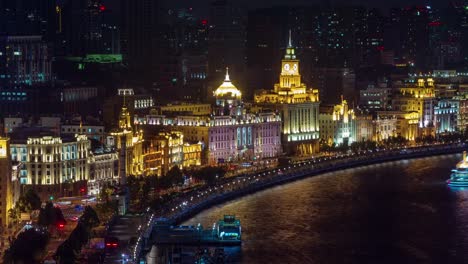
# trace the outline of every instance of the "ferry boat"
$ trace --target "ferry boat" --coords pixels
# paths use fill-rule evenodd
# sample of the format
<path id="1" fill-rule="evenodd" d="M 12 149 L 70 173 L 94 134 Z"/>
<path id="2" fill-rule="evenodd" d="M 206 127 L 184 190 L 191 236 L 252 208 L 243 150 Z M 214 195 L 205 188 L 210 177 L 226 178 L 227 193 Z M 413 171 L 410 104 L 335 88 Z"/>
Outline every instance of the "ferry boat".
<path id="1" fill-rule="evenodd" d="M 468 187 L 468 166 L 467 153 L 465 150 L 463 153 L 463 158 L 458 164 L 457 162 L 456 168 L 452 170 L 451 176 L 449 180 L 447 180 L 447 184 L 451 187 Z"/>
<path id="2" fill-rule="evenodd" d="M 240 220 L 236 219 L 234 215 L 224 215 L 224 218 L 218 221 L 217 235 L 219 239 L 225 241 L 223 240 L 240 241 L 241 239 L 241 227 Z"/>

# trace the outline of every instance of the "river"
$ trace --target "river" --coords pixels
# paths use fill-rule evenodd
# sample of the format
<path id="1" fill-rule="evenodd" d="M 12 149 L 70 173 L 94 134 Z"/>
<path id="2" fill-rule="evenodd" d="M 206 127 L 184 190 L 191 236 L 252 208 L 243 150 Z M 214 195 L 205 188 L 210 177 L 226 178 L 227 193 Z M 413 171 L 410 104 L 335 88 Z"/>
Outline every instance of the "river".
<path id="1" fill-rule="evenodd" d="M 184 223 L 193 225 L 200 223 L 206 226 L 210 226 L 225 214 L 234 214 L 242 221 L 243 243 L 234 263 L 468 263 L 468 190 L 452 190 L 446 186 L 445 181 L 450 176 L 450 171 L 461 158 L 461 154 L 440 156 L 390 162 L 345 170 L 312 177 L 259 192 L 206 210 Z"/>

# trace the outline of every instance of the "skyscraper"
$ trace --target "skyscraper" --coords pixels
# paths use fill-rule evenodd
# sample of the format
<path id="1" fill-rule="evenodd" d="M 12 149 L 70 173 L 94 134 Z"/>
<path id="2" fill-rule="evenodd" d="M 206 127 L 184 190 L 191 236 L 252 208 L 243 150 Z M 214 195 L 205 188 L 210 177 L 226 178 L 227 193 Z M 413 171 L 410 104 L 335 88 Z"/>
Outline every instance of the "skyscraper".
<path id="1" fill-rule="evenodd" d="M 157 46 L 158 24 L 158 0 L 140 0 L 136 1 L 122 0 L 121 8 L 122 12 L 121 23 L 121 49 L 124 57 L 124 61 L 128 64 L 128 68 L 133 75 L 144 76 L 145 80 L 152 81 L 151 75 L 157 70 L 154 63 L 158 60 L 156 50 Z"/>

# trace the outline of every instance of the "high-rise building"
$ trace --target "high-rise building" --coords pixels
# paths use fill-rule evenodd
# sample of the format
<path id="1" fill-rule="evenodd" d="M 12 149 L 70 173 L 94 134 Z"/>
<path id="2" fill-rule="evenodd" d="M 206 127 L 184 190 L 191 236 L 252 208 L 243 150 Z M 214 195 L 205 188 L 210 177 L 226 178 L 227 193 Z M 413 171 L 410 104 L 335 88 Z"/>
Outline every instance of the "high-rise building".
<path id="1" fill-rule="evenodd" d="M 52 42 L 55 40 L 55 36 L 57 25 L 56 23 L 55 0 L 43 0 L 39 1 L 23 0 L 16 0 L 14 1 L 2 1 L 0 4 L 0 35 L 20 35 L 24 36 L 31 35 L 35 35 L 42 36 L 45 41 Z"/>
<path id="2" fill-rule="evenodd" d="M 102 29 L 103 14 L 106 10 L 105 6 L 103 6 L 100 0 L 73 0 L 69 1 L 64 1 L 62 5 L 58 5 L 56 10 L 59 22 L 58 29 L 58 35 L 56 45 L 56 51 L 58 55 L 67 56 L 83 56 L 89 53 L 103 53 L 103 27 Z"/>
<path id="3" fill-rule="evenodd" d="M 49 52 L 49 48 L 47 44 L 41 36 L 5 36 L 0 38 L 0 86 L 2 89 L 9 88 L 14 88 L 16 89 L 41 84 L 48 82 L 52 79 L 51 64 L 52 57 Z"/>
<path id="4" fill-rule="evenodd" d="M 423 70 L 427 68 L 427 59 L 429 55 L 429 33 L 428 29 L 430 20 L 430 7 L 422 6 L 415 6 L 417 7 L 401 8 L 395 8 L 391 10 L 390 20 L 385 29 L 386 33 L 385 43 L 385 47 L 395 51 L 395 55 L 397 59 L 397 63 L 405 64 L 416 69 Z"/>
<path id="5" fill-rule="evenodd" d="M 308 89 L 306 85 L 301 82 L 300 65 L 296 55 L 295 49 L 292 45 L 291 36 L 290 32 L 288 48 L 286 49 L 286 53 L 281 63 L 281 73 L 279 77 L 279 83 L 275 84 L 273 91 L 261 90 L 255 94 L 255 103 L 260 105 L 265 108 L 273 109 L 281 113 L 282 121 L 282 139 L 283 145 L 288 153 L 294 153 L 298 155 L 309 155 L 318 151 L 319 129 L 319 92 L 315 89 Z"/>
<path id="6" fill-rule="evenodd" d="M 144 0 L 134 1 L 122 0 L 121 9 L 122 13 L 121 20 L 121 48 L 125 63 L 127 63 L 130 71 L 135 75 L 152 80 L 151 75 L 158 70 L 155 63 L 158 62 L 158 59 L 156 50 L 159 44 L 157 43 L 159 30 L 158 25 L 158 17 L 159 19 L 158 7 L 159 1 L 155 0 Z"/>

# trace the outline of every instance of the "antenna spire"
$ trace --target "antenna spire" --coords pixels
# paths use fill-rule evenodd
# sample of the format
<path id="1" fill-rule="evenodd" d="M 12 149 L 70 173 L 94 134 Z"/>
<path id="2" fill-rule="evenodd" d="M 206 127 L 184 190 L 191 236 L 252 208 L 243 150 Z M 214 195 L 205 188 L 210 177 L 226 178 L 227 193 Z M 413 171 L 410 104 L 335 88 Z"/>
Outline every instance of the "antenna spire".
<path id="1" fill-rule="evenodd" d="M 226 72 L 225 81 L 230 81 L 229 72 L 229 67 L 226 67 Z"/>

